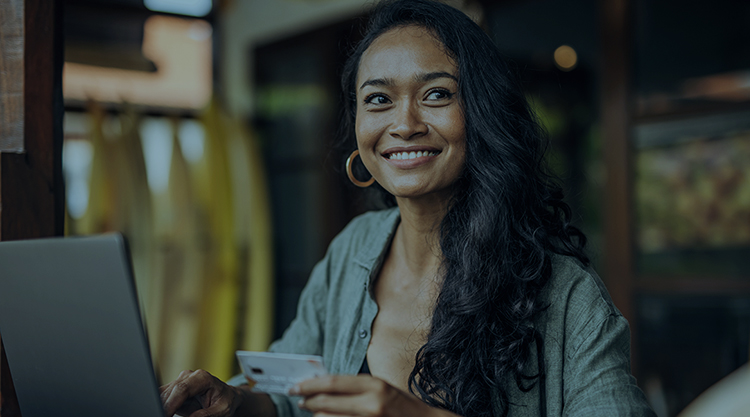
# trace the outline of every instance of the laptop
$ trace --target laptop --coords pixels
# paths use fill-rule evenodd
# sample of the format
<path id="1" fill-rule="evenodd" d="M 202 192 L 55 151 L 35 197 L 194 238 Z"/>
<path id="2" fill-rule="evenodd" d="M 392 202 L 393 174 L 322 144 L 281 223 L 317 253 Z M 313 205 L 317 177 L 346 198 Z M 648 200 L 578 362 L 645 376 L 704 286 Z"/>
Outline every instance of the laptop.
<path id="1" fill-rule="evenodd" d="M 99 236 L 0 242 L 0 330 L 22 415 L 26 417 L 102 417 L 165 417 L 161 403 L 146 336 L 139 309 L 126 240 L 119 233 Z"/>

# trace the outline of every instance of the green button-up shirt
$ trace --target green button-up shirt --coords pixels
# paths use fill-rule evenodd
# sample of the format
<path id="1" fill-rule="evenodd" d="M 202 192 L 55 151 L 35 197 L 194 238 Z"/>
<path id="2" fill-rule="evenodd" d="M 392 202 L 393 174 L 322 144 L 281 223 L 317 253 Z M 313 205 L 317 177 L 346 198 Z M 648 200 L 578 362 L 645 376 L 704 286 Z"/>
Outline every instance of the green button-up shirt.
<path id="1" fill-rule="evenodd" d="M 655 416 L 630 373 L 630 339 L 628 322 L 614 306 L 602 282 L 594 272 L 584 268 L 574 259 L 557 255 L 553 262 L 553 275 L 542 295 L 548 307 L 533 325 L 542 334 L 543 354 L 546 367 L 545 394 L 540 393 L 540 383 L 527 393 L 520 392 L 512 378 L 506 381 L 511 405 L 509 412 L 510 417 L 540 416 L 540 401 L 545 400 L 547 416 Z M 296 317 L 282 337 L 271 346 L 270 351 L 322 355 L 330 374 L 356 374 L 363 364 L 369 343 L 372 324 L 379 309 L 368 288 L 379 270 L 400 219 L 399 210 L 395 209 L 367 213 L 353 220 L 332 242 L 325 257 L 316 265 L 300 298 Z M 296 406 L 296 399 L 283 396 L 272 395 L 279 416 L 309 416 Z M 229 383 L 243 381 L 238 378 Z"/>

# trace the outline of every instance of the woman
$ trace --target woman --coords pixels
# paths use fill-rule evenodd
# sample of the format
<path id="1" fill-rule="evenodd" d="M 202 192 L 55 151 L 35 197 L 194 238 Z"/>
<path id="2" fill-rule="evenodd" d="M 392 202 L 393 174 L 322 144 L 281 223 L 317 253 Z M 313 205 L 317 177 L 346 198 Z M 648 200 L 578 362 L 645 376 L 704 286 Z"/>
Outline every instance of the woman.
<path id="1" fill-rule="evenodd" d="M 488 37 L 463 13 L 444 5 L 424 0 L 385 2 L 376 10 L 368 32 L 348 62 L 343 77 L 346 110 L 343 125 L 343 144 L 353 151 L 346 165 L 353 183 L 367 187 L 365 172 L 351 173 L 357 155 L 393 208 L 359 216 L 333 241 L 325 258 L 316 266 L 300 300 L 297 317 L 271 351 L 320 354 L 334 376 L 304 381 L 292 391 L 303 400 L 249 393 L 246 388 L 227 386 L 203 371 L 186 372 L 162 390 L 168 414 L 179 410 L 190 416 L 298 415 L 305 409 L 318 415 L 377 416 L 448 416 L 653 415 L 629 371 L 629 336 L 627 323 L 613 305 L 599 278 L 587 268 L 584 235 L 569 223 L 570 211 L 543 165 L 544 137 L 517 83 Z M 194 412 L 185 401 L 195 395 L 205 409 Z"/>

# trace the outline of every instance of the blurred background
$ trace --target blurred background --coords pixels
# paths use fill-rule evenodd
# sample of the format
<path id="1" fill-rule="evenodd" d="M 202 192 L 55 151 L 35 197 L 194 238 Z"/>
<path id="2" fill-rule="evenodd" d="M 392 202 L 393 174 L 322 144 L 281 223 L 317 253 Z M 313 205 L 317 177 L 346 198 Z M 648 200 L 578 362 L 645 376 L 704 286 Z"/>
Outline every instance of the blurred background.
<path id="1" fill-rule="evenodd" d="M 350 219 L 367 208 L 362 198 L 343 178 L 328 150 L 338 122 L 340 69 L 352 45 L 359 39 L 371 0 L 64 0 L 65 62 L 63 80 L 65 107 L 63 161 L 66 187 L 66 233 L 73 236 L 119 230 L 127 235 L 157 371 L 163 381 L 173 380 L 182 369 L 204 368 L 224 379 L 236 373 L 235 349 L 265 350 L 294 317 L 297 299 L 313 265 L 322 257 L 330 241 Z M 522 75 L 529 100 L 548 130 L 552 143 L 549 160 L 563 180 L 577 224 L 587 233 L 595 266 L 632 325 L 634 374 L 660 417 L 676 415 L 704 390 L 748 361 L 750 326 L 750 2 L 735 0 L 634 0 L 615 2 L 588 0 L 450 0 L 480 24 Z"/>

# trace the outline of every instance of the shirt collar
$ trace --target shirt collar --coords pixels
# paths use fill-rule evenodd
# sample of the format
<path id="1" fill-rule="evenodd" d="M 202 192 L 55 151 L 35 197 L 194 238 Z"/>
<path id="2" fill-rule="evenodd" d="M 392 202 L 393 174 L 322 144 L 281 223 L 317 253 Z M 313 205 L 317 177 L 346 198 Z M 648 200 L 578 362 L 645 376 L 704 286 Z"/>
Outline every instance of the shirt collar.
<path id="1" fill-rule="evenodd" d="M 380 223 L 380 226 L 375 228 L 376 232 L 367 237 L 367 241 L 353 258 L 354 262 L 369 271 L 372 272 L 377 265 L 383 261 L 400 221 L 400 213 L 397 206 L 377 213 L 379 216 L 374 220 Z"/>

